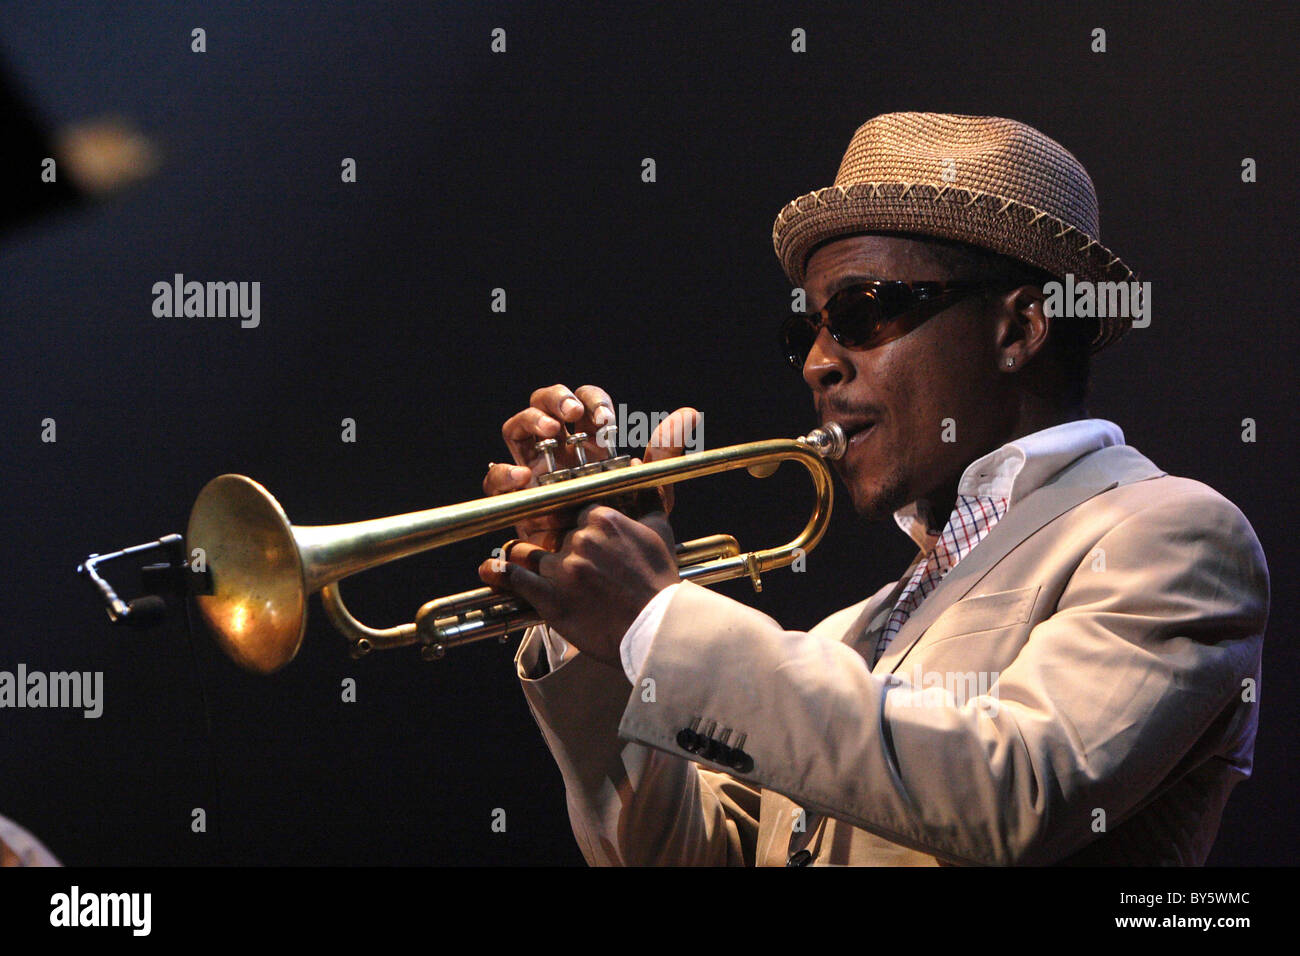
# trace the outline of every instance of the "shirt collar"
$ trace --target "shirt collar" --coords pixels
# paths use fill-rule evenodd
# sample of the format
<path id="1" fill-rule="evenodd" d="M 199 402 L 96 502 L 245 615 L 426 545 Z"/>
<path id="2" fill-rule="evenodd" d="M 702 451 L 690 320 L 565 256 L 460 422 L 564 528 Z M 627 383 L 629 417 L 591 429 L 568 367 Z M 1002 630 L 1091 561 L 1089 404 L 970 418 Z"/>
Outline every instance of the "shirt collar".
<path id="1" fill-rule="evenodd" d="M 972 496 L 1007 497 L 1009 509 L 1026 496 L 1043 485 L 1078 458 L 1105 447 L 1124 444 L 1124 435 L 1117 425 L 1104 419 L 1081 419 L 1054 426 L 1020 437 L 977 459 L 966 468 L 959 482 L 958 494 Z M 894 513 L 896 524 L 924 550 L 933 546 L 937 535 L 929 532 L 924 517 L 929 503 L 919 499 Z"/>

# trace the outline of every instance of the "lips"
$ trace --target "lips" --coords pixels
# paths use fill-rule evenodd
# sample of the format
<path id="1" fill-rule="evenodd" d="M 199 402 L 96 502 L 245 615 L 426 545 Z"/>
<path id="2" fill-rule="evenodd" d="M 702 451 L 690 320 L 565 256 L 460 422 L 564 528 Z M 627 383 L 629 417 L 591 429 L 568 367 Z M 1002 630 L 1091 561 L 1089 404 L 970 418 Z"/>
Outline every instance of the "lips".
<path id="1" fill-rule="evenodd" d="M 838 420 L 837 423 L 843 431 L 849 444 L 853 445 L 857 441 L 864 439 L 877 422 L 873 420 Z"/>

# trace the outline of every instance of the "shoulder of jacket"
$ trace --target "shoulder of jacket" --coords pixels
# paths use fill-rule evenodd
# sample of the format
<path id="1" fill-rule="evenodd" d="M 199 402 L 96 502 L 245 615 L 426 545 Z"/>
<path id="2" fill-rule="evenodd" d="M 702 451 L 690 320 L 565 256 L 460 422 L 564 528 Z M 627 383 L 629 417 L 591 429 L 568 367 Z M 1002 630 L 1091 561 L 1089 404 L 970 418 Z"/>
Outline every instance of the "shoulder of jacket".
<path id="1" fill-rule="evenodd" d="M 1156 476 L 1117 485 L 1081 504 L 1082 513 L 1111 512 L 1105 519 L 1109 532 L 1138 533 L 1148 527 L 1164 537 L 1170 528 L 1180 528 L 1201 538 L 1218 542 L 1223 546 L 1257 553 L 1262 561 L 1262 549 L 1250 521 L 1236 504 L 1212 487 L 1195 479 L 1162 473 Z"/>
<path id="2" fill-rule="evenodd" d="M 1110 504 L 1122 499 L 1137 508 L 1156 507 L 1169 498 L 1180 498 L 1183 504 L 1240 514 L 1240 510 L 1226 497 L 1206 483 L 1165 472 L 1130 445 L 1117 445 L 1100 449 L 1085 456 L 1066 468 L 1058 478 L 1072 483 L 1105 481 L 1111 486 L 1090 501 L 1107 500 Z"/>
<path id="3" fill-rule="evenodd" d="M 1212 487 L 1196 479 L 1161 472 L 1156 474 L 1119 483 L 1092 500 L 1125 501 L 1135 512 L 1151 508 L 1189 508 L 1242 515 L 1240 509 L 1229 499 Z"/>

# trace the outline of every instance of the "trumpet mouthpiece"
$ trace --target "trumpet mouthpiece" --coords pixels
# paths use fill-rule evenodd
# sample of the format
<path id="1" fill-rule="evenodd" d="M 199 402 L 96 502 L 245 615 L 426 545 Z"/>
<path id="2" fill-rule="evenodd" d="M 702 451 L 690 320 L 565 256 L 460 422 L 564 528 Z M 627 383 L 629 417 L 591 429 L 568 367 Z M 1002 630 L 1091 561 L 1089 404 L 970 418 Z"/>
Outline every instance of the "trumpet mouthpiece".
<path id="1" fill-rule="evenodd" d="M 823 459 L 836 460 L 843 456 L 847 448 L 847 440 L 843 429 L 837 423 L 831 422 L 812 431 L 797 440 L 812 447 Z"/>

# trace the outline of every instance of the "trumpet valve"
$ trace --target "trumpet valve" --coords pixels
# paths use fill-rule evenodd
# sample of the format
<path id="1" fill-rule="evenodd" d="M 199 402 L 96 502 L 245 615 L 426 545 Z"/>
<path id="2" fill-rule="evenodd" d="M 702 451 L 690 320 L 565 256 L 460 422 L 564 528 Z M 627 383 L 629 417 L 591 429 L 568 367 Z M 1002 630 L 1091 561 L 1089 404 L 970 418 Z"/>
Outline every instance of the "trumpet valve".
<path id="1" fill-rule="evenodd" d="M 617 449 L 616 442 L 617 430 L 617 426 L 611 423 L 598 428 L 596 432 L 596 442 L 597 446 L 606 451 L 612 458 Z"/>
<path id="2" fill-rule="evenodd" d="M 559 442 L 555 438 L 539 440 L 535 445 L 536 452 L 542 455 L 545 459 L 547 472 L 552 474 L 556 469 L 556 451 L 559 446 Z"/>
<path id="3" fill-rule="evenodd" d="M 547 471 L 537 477 L 537 484 L 542 485 L 547 485 L 577 476 L 575 470 L 571 468 L 557 468 L 556 453 L 560 446 L 559 440 L 551 438 L 539 440 L 535 445 L 536 451 L 544 456 Z"/>
<path id="4" fill-rule="evenodd" d="M 589 435 L 584 432 L 579 432 L 568 435 L 566 442 L 573 450 L 578 462 L 577 469 L 585 468 L 588 464 L 588 462 L 585 446 L 589 439 Z"/>

